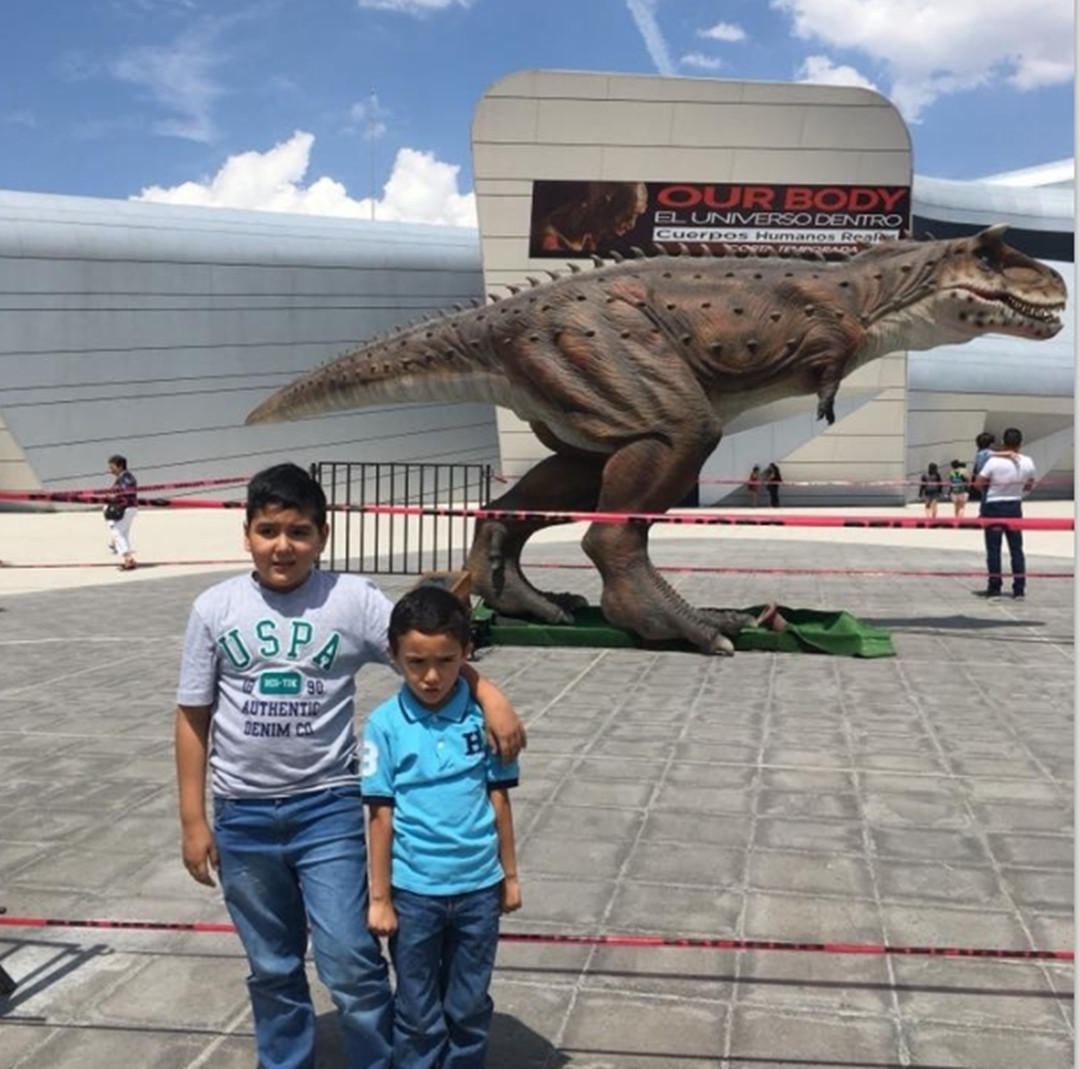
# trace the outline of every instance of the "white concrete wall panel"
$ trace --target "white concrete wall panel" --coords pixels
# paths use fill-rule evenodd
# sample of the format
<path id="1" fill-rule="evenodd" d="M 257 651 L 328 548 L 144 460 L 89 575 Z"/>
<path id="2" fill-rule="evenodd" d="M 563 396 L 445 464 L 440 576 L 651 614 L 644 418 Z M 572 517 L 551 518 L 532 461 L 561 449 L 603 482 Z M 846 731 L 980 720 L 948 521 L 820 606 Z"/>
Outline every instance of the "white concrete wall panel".
<path id="1" fill-rule="evenodd" d="M 490 405 L 391 406 L 277 426 L 244 427 L 245 413 L 280 385 L 373 335 L 481 293 L 475 231 L 0 193 L 0 419 L 0 486 L 12 489 L 101 485 L 106 455 L 122 451 L 144 483 L 180 478 L 244 475 L 280 459 L 493 462 L 497 457 L 496 425 Z"/>

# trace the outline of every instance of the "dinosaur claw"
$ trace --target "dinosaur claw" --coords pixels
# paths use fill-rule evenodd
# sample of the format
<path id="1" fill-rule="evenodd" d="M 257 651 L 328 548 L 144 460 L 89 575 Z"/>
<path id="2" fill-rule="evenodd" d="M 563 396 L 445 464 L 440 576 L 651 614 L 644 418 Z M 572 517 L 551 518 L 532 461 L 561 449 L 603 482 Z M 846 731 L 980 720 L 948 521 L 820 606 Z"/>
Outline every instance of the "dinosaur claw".
<path id="1" fill-rule="evenodd" d="M 725 636 L 718 632 L 713 638 L 709 648 L 706 652 L 716 656 L 732 656 L 735 652 L 733 643 Z"/>
<path id="2" fill-rule="evenodd" d="M 817 418 L 826 420 L 829 425 L 833 425 L 835 421 L 834 404 L 832 398 L 820 399 L 817 409 Z"/>

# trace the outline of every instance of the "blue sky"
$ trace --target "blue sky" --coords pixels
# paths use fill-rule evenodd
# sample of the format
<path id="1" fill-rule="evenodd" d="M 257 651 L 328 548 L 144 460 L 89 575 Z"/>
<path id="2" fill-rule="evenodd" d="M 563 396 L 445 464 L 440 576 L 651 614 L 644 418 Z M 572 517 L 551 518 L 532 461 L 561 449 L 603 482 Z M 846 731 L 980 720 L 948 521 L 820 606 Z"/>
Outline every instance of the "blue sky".
<path id="1" fill-rule="evenodd" d="M 468 133 L 474 104 L 489 84 L 514 70 L 533 67 L 869 85 L 893 99 L 910 123 L 916 173 L 943 178 L 972 178 L 1072 157 L 1074 150 L 1074 14 L 1072 0 L 627 0 L 129 0 L 8 0 L 0 46 L 0 189 L 283 209 L 368 217 L 374 188 L 379 217 L 468 224 L 474 219 Z"/>

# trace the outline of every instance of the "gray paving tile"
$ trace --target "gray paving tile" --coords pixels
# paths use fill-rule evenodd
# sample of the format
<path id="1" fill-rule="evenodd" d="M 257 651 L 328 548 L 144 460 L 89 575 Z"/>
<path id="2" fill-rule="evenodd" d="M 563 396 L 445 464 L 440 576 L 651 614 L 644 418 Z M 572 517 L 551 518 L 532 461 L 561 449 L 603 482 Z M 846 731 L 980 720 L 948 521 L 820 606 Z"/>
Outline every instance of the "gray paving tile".
<path id="1" fill-rule="evenodd" d="M 796 1063 L 801 1060 L 812 1064 L 850 1066 L 886 1066 L 899 1062 L 899 1039 L 894 1022 L 885 1016 L 831 1014 L 828 1018 L 816 1013 L 797 1014 L 740 1005 L 735 1011 L 731 1035 L 731 1062 L 732 1066 Z"/>
<path id="2" fill-rule="evenodd" d="M 1057 949 L 1073 946 L 1073 611 L 1071 582 L 1045 583 L 1024 607 L 972 605 L 967 581 L 926 584 L 892 579 L 712 575 L 680 574 L 678 587 L 699 604 L 752 604 L 778 594 L 787 604 L 847 608 L 892 630 L 898 657 L 875 661 L 758 653 L 723 659 L 647 651 L 501 648 L 484 652 L 479 667 L 507 690 L 530 725 L 530 741 L 515 802 L 526 905 L 504 929 L 544 933 L 652 933 L 671 940 L 725 938 Z M 746 1069 L 811 1061 L 848 1066 L 1051 1067 L 1070 1065 L 1075 1038 L 1072 964 L 640 946 L 580 946 L 555 942 L 499 947 L 490 1069 Z M 191 920 L 224 918 L 219 894 L 191 883 L 177 860 L 171 702 L 182 629 L 193 595 L 219 577 L 193 576 L 114 588 L 97 587 L 7 598 L 0 619 L 0 905 L 27 916 Z M 167 931 L 0 929 L 0 964 L 22 980 L 16 998 L 0 1004 L 0 1066 L 27 1069 L 95 1069 L 127 1064 L 152 1069 L 250 1069 L 254 1057 L 242 980 L 246 968 L 234 938 Z M 874 566 L 881 547 L 789 542 L 770 546 L 772 562 L 801 566 Z M 317 1069 L 343 1069 L 328 997 L 316 982 L 320 1045 Z M 373 669 L 358 679 L 358 707 L 365 710 L 394 690 L 393 675 Z M 654 541 L 672 561 L 713 561 L 711 543 Z M 725 562 L 753 567 L 762 552 L 752 539 L 728 539 Z M 890 567 L 918 567 L 918 550 L 889 549 Z M 595 599 L 595 578 L 584 571 L 568 583 Z M 946 563 L 978 568 L 978 546 Z M 409 577 L 385 578 L 391 597 L 410 586 Z M 547 545 L 546 560 L 577 552 Z"/>
<path id="3" fill-rule="evenodd" d="M 1074 1069 L 1073 1041 L 1066 1035 L 1055 1032 L 1042 1032 L 1029 1029 L 1014 1029 L 962 1027 L 926 1022 L 904 1026 L 905 1036 L 914 1064 L 950 1066 L 984 1066 L 988 1069 L 1010 1069 L 1021 1066 L 1036 1066 L 1040 1069 Z"/>

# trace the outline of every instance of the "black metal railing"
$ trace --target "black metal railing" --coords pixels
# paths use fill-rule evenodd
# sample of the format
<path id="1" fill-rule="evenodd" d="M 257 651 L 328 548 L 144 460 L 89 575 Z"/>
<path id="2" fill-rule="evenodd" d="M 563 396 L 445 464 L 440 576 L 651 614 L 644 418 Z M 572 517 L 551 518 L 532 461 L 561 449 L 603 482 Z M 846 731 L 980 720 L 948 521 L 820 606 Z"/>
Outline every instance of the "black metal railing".
<path id="1" fill-rule="evenodd" d="M 492 472 L 491 465 L 389 462 L 314 462 L 309 469 L 328 497 L 330 534 L 319 567 L 336 571 L 362 571 L 368 574 L 415 574 L 426 571 L 462 569 L 472 540 L 474 520 L 468 516 L 407 515 L 365 512 L 369 506 L 420 506 L 462 509 L 487 504 L 491 498 Z"/>

